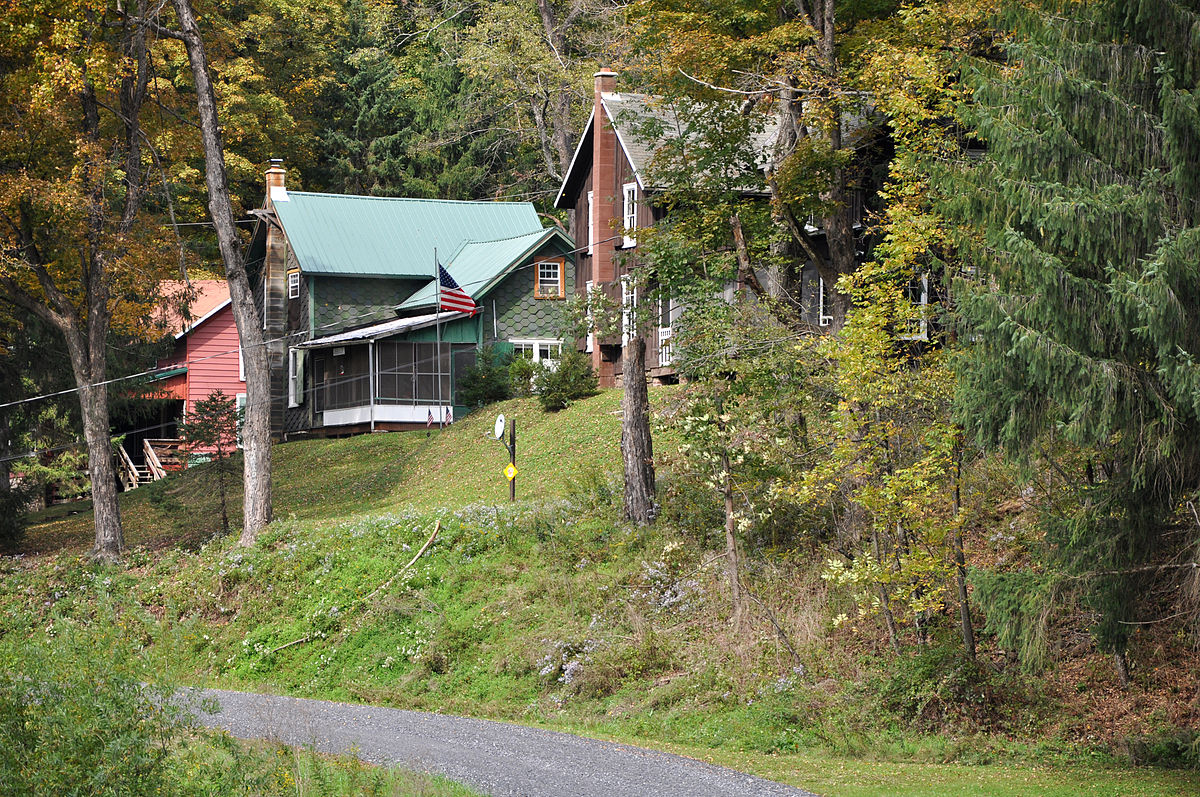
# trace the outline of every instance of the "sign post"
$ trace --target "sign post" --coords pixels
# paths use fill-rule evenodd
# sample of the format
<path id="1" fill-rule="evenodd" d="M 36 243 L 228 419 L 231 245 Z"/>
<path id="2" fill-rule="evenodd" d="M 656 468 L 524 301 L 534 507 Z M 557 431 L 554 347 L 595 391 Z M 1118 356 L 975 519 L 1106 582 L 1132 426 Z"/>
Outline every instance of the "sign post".
<path id="1" fill-rule="evenodd" d="M 510 428 L 510 439 L 508 447 L 510 458 L 510 463 L 506 473 L 509 479 L 510 489 L 510 502 L 515 502 L 516 494 L 516 476 L 517 472 L 516 465 L 516 423 L 514 418 L 511 423 Z"/>
<path id="2" fill-rule="evenodd" d="M 509 463 L 504 470 L 504 475 L 508 479 L 510 487 L 510 502 L 515 502 L 516 491 L 515 480 L 517 474 L 516 461 L 516 424 L 514 418 L 508 427 L 509 435 L 509 441 L 505 442 L 504 437 L 506 429 L 506 420 L 503 413 L 496 418 L 494 429 L 494 438 L 506 446 L 509 456 Z"/>

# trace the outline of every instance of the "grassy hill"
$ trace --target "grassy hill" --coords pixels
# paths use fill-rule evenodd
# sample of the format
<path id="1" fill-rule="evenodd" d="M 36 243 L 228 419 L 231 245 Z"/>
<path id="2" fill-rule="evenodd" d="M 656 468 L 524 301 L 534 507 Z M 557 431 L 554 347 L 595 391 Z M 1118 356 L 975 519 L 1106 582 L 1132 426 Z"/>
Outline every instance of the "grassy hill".
<path id="1" fill-rule="evenodd" d="M 729 627 L 721 558 L 710 549 L 704 523 L 628 528 L 618 520 L 619 393 L 607 392 L 552 416 L 527 400 L 496 408 L 518 421 L 519 502 L 508 504 L 504 448 L 487 437 L 495 412 L 478 413 L 447 430 L 289 443 L 276 448 L 275 522 L 252 550 L 236 548 L 233 537 L 218 538 L 213 469 L 202 466 L 121 498 L 131 551 L 123 568 L 102 569 L 81 558 L 92 536 L 87 515 L 57 507 L 39 517 L 25 540 L 26 557 L 4 559 L 0 569 L 1 648 L 24 636 L 88 634 L 110 601 L 123 635 L 149 665 L 179 681 L 351 700 L 540 724 L 674 750 L 831 794 L 1177 794 L 1200 789 L 1193 775 L 1115 767 L 1067 741 L 1059 709 L 1036 685 L 922 657 L 895 658 L 875 643 L 832 629 L 828 619 L 843 608 L 804 556 L 762 554 L 745 577 L 758 606 L 739 635 Z M 917 733 L 917 720 L 932 708 L 956 718 L 954 702 L 974 700 L 987 725 L 947 719 L 936 732 Z M 436 528 L 437 537 L 411 568 L 404 568 Z M 665 459 L 676 443 L 662 434 L 655 441 Z"/>

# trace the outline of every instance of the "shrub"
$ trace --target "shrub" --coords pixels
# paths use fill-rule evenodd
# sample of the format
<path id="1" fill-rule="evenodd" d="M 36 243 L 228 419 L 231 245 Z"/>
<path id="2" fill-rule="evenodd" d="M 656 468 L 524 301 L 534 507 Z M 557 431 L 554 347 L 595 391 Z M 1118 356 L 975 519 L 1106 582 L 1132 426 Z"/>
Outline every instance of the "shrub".
<path id="1" fill-rule="evenodd" d="M 531 358 L 525 355 L 515 355 L 509 364 L 508 369 L 510 392 L 513 397 L 522 398 L 532 396 L 535 376 L 538 370 Z"/>
<path id="2" fill-rule="evenodd" d="M 1123 742 L 1124 751 L 1131 764 L 1138 766 L 1149 765 L 1170 768 L 1200 770 L 1200 731 L 1183 728 L 1172 728 L 1148 735 L 1125 738 Z"/>
<path id="3" fill-rule="evenodd" d="M 556 369 L 539 368 L 534 378 L 535 389 L 543 409 L 550 412 L 567 408 L 573 401 L 595 395 L 598 391 L 598 379 L 587 356 L 576 349 L 565 347 Z"/>
<path id="4" fill-rule="evenodd" d="M 475 364 L 465 370 L 459 378 L 457 389 L 457 400 L 461 405 L 473 408 L 507 399 L 511 395 L 510 364 L 511 355 L 500 354 L 491 346 L 484 346 L 479 350 Z"/>
<path id="5" fill-rule="evenodd" d="M 171 746 L 185 727 L 182 714 L 168 705 L 169 688 L 145 686 L 132 662 L 130 645 L 110 633 L 91 637 L 60 618 L 52 625 L 54 637 L 44 646 L 27 642 L 5 656 L 0 667 L 0 739 L 0 781 L 11 794 L 151 795 L 171 792 L 168 759 Z"/>

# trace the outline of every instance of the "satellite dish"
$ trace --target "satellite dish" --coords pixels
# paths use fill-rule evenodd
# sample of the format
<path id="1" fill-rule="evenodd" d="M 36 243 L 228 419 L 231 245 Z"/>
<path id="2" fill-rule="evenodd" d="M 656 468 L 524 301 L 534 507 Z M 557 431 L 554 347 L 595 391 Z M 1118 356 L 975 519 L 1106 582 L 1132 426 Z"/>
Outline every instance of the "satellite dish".
<path id="1" fill-rule="evenodd" d="M 498 440 L 502 439 L 505 431 L 505 418 L 503 414 L 499 414 L 495 420 L 494 431 L 494 437 Z"/>

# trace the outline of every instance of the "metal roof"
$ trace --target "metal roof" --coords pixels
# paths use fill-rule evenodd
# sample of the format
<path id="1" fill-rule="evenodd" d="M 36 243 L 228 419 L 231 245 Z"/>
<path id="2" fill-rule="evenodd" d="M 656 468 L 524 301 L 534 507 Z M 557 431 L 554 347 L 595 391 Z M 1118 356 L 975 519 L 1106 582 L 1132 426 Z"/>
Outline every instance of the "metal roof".
<path id="1" fill-rule="evenodd" d="M 560 240 L 568 251 L 574 247 L 571 239 L 556 226 L 536 232 L 492 241 L 467 241 L 453 254 L 445 265 L 446 269 L 463 290 L 476 299 L 481 298 L 506 274 L 513 268 L 520 265 L 548 242 L 554 239 Z M 396 308 L 401 311 L 433 306 L 436 294 L 436 283 L 433 279 Z"/>
<path id="2" fill-rule="evenodd" d="M 544 229 L 531 202 L 477 202 L 342 195 L 291 191 L 271 202 L 302 270 L 307 273 L 364 276 L 413 277 L 432 276 L 435 248 L 442 258 L 459 249 L 467 239 L 484 240 L 540 231 Z"/>
<path id="3" fill-rule="evenodd" d="M 642 191 L 653 191 L 663 187 L 646 182 L 645 175 L 662 140 L 647 140 L 638 128 L 652 120 L 662 127 L 665 137 L 683 136 L 686 126 L 681 121 L 669 101 L 657 96 L 625 92 L 601 93 L 601 104 Z M 595 113 L 593 109 L 554 203 L 555 208 L 571 207 L 564 203 L 573 201 L 573 192 L 584 179 L 591 166 L 592 154 L 590 147 L 584 146 L 594 136 Z M 769 119 L 761 132 L 754 136 L 754 146 L 764 165 L 777 137 L 778 125 L 774 119 Z"/>
<path id="4" fill-rule="evenodd" d="M 333 335 L 304 342 L 293 347 L 299 349 L 309 349 L 326 348 L 358 342 L 381 339 L 404 332 L 431 326 L 437 323 L 445 323 L 467 315 L 460 312 L 443 312 L 407 318 L 392 320 Z"/>

